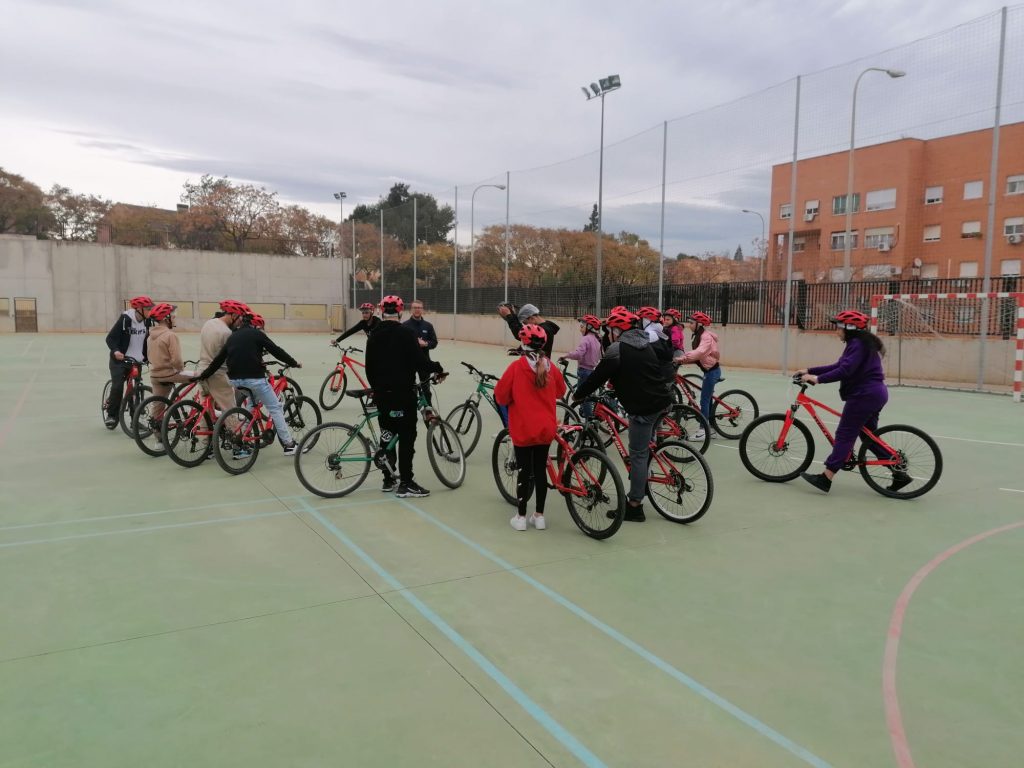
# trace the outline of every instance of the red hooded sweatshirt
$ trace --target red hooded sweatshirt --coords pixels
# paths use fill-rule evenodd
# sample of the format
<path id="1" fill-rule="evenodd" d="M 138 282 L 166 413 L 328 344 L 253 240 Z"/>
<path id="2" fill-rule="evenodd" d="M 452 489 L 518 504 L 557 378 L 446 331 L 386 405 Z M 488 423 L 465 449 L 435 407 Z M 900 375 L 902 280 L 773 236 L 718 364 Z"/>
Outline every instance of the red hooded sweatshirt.
<path id="1" fill-rule="evenodd" d="M 509 366 L 495 387 L 495 398 L 498 403 L 509 407 L 509 429 L 513 445 L 520 447 L 550 444 L 555 436 L 557 423 L 556 402 L 567 390 L 561 373 L 556 366 L 551 365 L 548 358 L 541 358 L 541 364 L 548 366 L 546 386 L 538 389 L 535 382 L 535 371 L 525 354 Z"/>

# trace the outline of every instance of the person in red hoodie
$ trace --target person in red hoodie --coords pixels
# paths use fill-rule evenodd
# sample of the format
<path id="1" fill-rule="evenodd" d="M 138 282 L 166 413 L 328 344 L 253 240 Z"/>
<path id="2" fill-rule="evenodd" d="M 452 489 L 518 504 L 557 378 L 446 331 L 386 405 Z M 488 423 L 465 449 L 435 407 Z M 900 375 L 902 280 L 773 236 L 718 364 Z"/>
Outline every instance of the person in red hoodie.
<path id="1" fill-rule="evenodd" d="M 549 447 L 555 436 L 557 425 L 556 402 L 567 390 L 561 373 L 542 350 L 549 339 L 544 328 L 533 324 L 526 324 L 520 329 L 518 336 L 526 352 L 509 366 L 496 385 L 494 394 L 497 402 L 508 407 L 508 424 L 518 469 L 517 486 L 518 513 L 509 521 L 515 531 L 526 531 L 529 522 L 538 530 L 545 529 L 544 509 L 547 487 L 545 473 Z M 535 512 L 526 520 L 526 506 L 535 488 L 536 492 Z"/>

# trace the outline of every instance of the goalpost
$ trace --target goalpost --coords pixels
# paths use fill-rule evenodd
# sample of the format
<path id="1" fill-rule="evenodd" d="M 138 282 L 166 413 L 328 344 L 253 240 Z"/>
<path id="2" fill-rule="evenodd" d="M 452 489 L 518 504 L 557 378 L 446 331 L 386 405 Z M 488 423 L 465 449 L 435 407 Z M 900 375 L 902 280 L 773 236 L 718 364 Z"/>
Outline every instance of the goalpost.
<path id="1" fill-rule="evenodd" d="M 932 293 L 876 294 L 871 297 L 871 331 L 897 337 L 897 376 L 902 384 L 904 345 L 908 351 L 908 357 L 917 356 L 910 368 L 909 378 L 939 379 L 946 382 L 956 364 L 965 358 L 968 343 L 978 341 L 983 335 L 999 346 L 999 341 L 1014 339 L 1014 360 L 1012 380 L 1013 401 L 1021 402 L 1024 385 L 1024 292 L 993 292 L 989 293 Z M 950 381 L 950 388 L 973 389 L 977 387 L 957 387 Z M 947 343 L 941 346 L 935 344 L 936 339 Z M 988 312 L 982 305 L 988 300 Z M 987 319 L 985 328 L 981 322 Z"/>

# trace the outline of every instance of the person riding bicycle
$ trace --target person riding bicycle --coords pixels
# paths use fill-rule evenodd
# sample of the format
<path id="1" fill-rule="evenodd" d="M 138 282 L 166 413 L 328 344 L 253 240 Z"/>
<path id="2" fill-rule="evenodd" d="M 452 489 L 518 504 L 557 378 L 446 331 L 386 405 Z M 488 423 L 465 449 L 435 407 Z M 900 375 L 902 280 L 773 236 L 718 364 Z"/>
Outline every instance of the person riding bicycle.
<path id="1" fill-rule="evenodd" d="M 508 408 L 508 427 L 514 450 L 517 469 L 517 513 L 509 521 L 515 531 L 525 531 L 529 522 L 538 530 L 544 530 L 546 526 L 544 512 L 547 488 L 546 466 L 549 448 L 557 429 L 556 402 L 566 391 L 565 381 L 560 371 L 543 352 L 548 336 L 540 325 L 526 324 L 520 329 L 519 338 L 526 352 L 509 366 L 495 386 L 495 400 Z M 535 512 L 527 520 L 525 508 L 536 488 Z"/>
<path id="2" fill-rule="evenodd" d="M 413 461 L 417 431 L 417 401 L 416 378 L 418 372 L 422 378 L 432 373 L 444 374 L 443 367 L 438 363 L 430 360 L 423 354 L 415 331 L 400 323 L 405 304 L 397 295 L 388 295 L 380 302 L 381 322 L 367 340 L 365 369 L 377 409 L 382 445 L 386 445 L 394 435 L 398 435 L 398 448 L 386 451 L 391 467 L 397 465 L 399 477 L 395 478 L 385 470 L 381 492 L 395 491 L 398 498 L 427 496 L 430 492 L 414 481 Z"/>
<path id="3" fill-rule="evenodd" d="M 185 369 L 179 339 L 173 330 L 176 306 L 168 303 L 160 303 L 153 307 L 149 315 L 150 319 L 154 324 L 150 332 L 148 350 L 150 361 L 150 380 L 154 396 L 169 397 L 175 383 L 188 383 L 194 380 L 196 373 Z M 151 415 L 155 422 L 160 422 L 164 411 L 164 405 L 156 402 Z"/>
<path id="4" fill-rule="evenodd" d="M 153 300 L 144 294 L 131 299 L 129 303 L 130 308 L 121 313 L 106 336 L 105 342 L 110 352 L 109 359 L 109 369 L 112 385 L 104 425 L 111 430 L 117 426 L 123 397 L 125 381 L 131 370 L 131 365 L 125 362 L 126 357 L 141 362 L 147 361 L 147 339 L 150 326 L 149 313 L 154 306 Z"/>
<path id="5" fill-rule="evenodd" d="M 543 351 L 549 359 L 552 354 L 554 339 L 560 328 L 555 322 L 542 319 L 539 308 L 529 303 L 521 306 L 517 313 L 513 312 L 511 305 L 507 304 L 499 305 L 498 312 L 505 320 L 514 337 L 518 339 L 521 328 L 526 324 L 533 324 L 544 328 L 547 338 Z"/>
<path id="6" fill-rule="evenodd" d="M 685 351 L 684 334 L 682 314 L 678 309 L 670 308 L 663 311 L 662 316 L 662 330 L 669 338 L 670 343 L 674 351 Z"/>
<path id="7" fill-rule="evenodd" d="M 602 355 L 602 347 L 599 335 L 601 328 L 601 320 L 595 316 L 587 314 L 579 318 L 579 325 L 581 336 L 580 342 L 574 350 L 559 358 L 559 363 L 568 360 L 577 360 L 577 387 L 587 380 L 599 363 Z M 592 405 L 586 403 L 583 407 L 583 416 L 588 419 L 592 413 Z"/>
<path id="8" fill-rule="evenodd" d="M 830 491 L 833 478 L 850 457 L 855 443 L 863 428 L 876 432 L 880 413 L 888 401 L 888 391 L 884 381 L 882 361 L 885 351 L 883 342 L 867 329 L 869 316 L 856 310 L 844 310 L 828 321 L 836 326 L 837 336 L 846 344 L 843 353 L 836 363 L 799 370 L 795 373 L 802 381 L 814 384 L 840 382 L 839 395 L 845 404 L 835 434 L 833 449 L 825 461 L 825 472 L 818 474 L 802 473 L 802 478 L 826 494 Z M 904 470 L 894 470 L 889 490 L 897 491 L 914 481 Z"/>
<path id="9" fill-rule="evenodd" d="M 722 376 L 717 335 L 707 329 L 712 323 L 711 317 L 697 310 L 688 317 L 691 334 L 691 352 L 676 352 L 672 361 L 677 364 L 695 363 L 703 373 L 703 381 L 701 386 L 700 405 L 701 412 L 708 424 L 712 424 L 711 417 L 711 407 L 715 387 Z M 703 440 L 705 436 L 702 429 L 694 433 L 693 440 Z M 709 437 L 715 437 L 716 433 L 712 428 Z"/>
<path id="10" fill-rule="evenodd" d="M 363 330 L 368 337 L 381 324 L 381 318 L 375 316 L 376 306 L 372 303 L 362 303 L 359 308 L 362 316 L 361 320 L 349 329 L 338 336 L 335 340 L 331 342 L 331 346 L 338 346 L 341 341 Z"/>
<path id="11" fill-rule="evenodd" d="M 649 447 L 655 425 L 671 404 L 671 398 L 664 380 L 663 365 L 640 324 L 640 318 L 628 310 L 615 308 L 604 321 L 612 341 L 593 374 L 577 388 L 573 396 L 574 403 L 578 403 L 609 381 L 613 384 L 618 401 L 629 416 L 628 438 L 630 461 L 627 506 L 624 520 L 642 523 L 645 519 L 642 502 L 647 486 Z"/>
<path id="12" fill-rule="evenodd" d="M 273 421 L 277 437 L 281 444 L 285 455 L 294 455 L 297 447 L 286 421 L 281 402 L 268 381 L 263 361 L 264 354 L 271 354 L 292 368 L 302 368 L 301 364 L 275 343 L 261 330 L 250 325 L 244 325 L 230 335 L 223 347 L 198 378 L 202 381 L 210 378 L 226 361 L 229 380 L 234 387 L 249 389 L 268 411 Z M 252 314 L 247 308 L 242 317 Z"/>
<path id="13" fill-rule="evenodd" d="M 211 362 L 223 349 L 232 332 L 243 324 L 245 317 L 252 311 L 245 303 L 229 299 L 221 301 L 215 316 L 204 323 L 200 332 L 200 356 L 196 374 L 202 374 L 209 366 Z M 213 398 L 218 411 L 227 411 L 236 405 L 234 390 L 225 370 L 219 370 L 203 381 L 203 391 Z"/>

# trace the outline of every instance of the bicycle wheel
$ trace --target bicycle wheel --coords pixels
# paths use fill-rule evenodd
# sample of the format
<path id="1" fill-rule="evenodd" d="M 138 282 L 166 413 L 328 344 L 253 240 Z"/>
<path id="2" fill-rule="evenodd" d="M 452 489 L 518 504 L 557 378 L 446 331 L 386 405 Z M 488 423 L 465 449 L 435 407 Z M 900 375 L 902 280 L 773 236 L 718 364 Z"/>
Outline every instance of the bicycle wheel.
<path id="1" fill-rule="evenodd" d="M 873 448 L 883 451 L 872 442 L 866 442 L 862 439 L 858 455 L 859 470 L 866 483 L 875 491 L 890 498 L 911 499 L 925 494 L 937 484 L 943 470 L 943 460 L 939 447 L 928 434 L 912 426 L 895 424 L 882 427 L 876 432 L 877 436 L 897 452 L 900 463 L 894 466 L 865 465 L 865 461 L 869 460 L 868 453 Z M 888 486 L 893 482 L 893 470 L 905 472 L 911 479 L 911 483 L 897 490 L 890 490 Z"/>
<path id="2" fill-rule="evenodd" d="M 295 458 L 295 470 L 300 483 L 310 492 L 325 498 L 336 498 L 344 496 L 358 488 L 368 475 L 371 464 L 371 453 L 368 441 L 353 425 L 336 422 L 327 422 L 308 432 L 300 443 Z"/>
<path id="3" fill-rule="evenodd" d="M 464 448 L 465 457 L 469 457 L 477 445 L 482 431 L 481 417 L 478 407 L 470 400 L 455 407 L 448 415 L 445 420 L 455 430 Z"/>
<path id="4" fill-rule="evenodd" d="M 248 409 L 237 407 L 223 412 L 215 424 L 213 437 L 214 457 L 221 468 L 229 474 L 238 475 L 247 472 L 253 465 L 258 457 L 263 437 L 259 422 Z"/>
<path id="5" fill-rule="evenodd" d="M 673 405 L 655 426 L 653 438 L 659 444 L 670 440 L 681 441 L 703 454 L 710 443 L 710 433 L 707 422 L 698 410 L 688 405 Z M 682 452 L 676 459 L 684 462 L 689 459 L 690 452 Z M 695 435 L 702 435 L 698 439 Z"/>
<path id="6" fill-rule="evenodd" d="M 701 454 L 681 441 L 669 441 L 655 448 L 651 455 L 648 467 L 648 481 L 646 495 L 660 515 L 669 521 L 684 524 L 692 523 L 700 519 L 710 507 L 714 494 L 714 482 L 710 468 Z M 675 457 L 689 452 L 688 461 L 678 461 Z"/>
<path id="7" fill-rule="evenodd" d="M 603 452 L 588 448 L 584 448 L 574 453 L 565 468 L 561 482 L 564 487 L 561 491 L 573 521 L 587 536 L 597 539 L 605 539 L 615 534 L 621 526 L 624 518 L 626 498 L 623 482 L 612 462 Z"/>
<path id="8" fill-rule="evenodd" d="M 517 469 L 514 449 L 508 429 L 503 429 L 497 435 L 493 444 L 491 461 L 493 474 L 496 484 L 501 495 L 508 503 L 515 506 L 518 502 L 516 492 L 518 467 Z"/>
<path id="9" fill-rule="evenodd" d="M 166 450 L 162 441 L 161 426 L 163 415 L 171 404 L 171 399 L 160 396 L 152 396 L 145 399 L 134 412 L 132 419 L 132 430 L 135 443 L 147 455 L 157 457 L 165 454 Z"/>
<path id="10" fill-rule="evenodd" d="M 712 400 L 711 422 L 718 433 L 729 439 L 739 439 L 747 425 L 757 418 L 759 414 L 757 403 L 751 395 L 743 390 L 736 389 L 727 391 L 718 396 L 717 400 Z"/>
<path id="11" fill-rule="evenodd" d="M 152 388 L 147 385 L 134 387 L 130 396 L 127 396 L 122 399 L 119 422 L 122 430 L 127 437 L 134 438 L 132 423 L 132 418 L 135 411 L 142 403 L 146 399 L 152 395 Z"/>
<path id="12" fill-rule="evenodd" d="M 434 417 L 427 428 L 427 448 L 429 460 L 434 471 L 439 480 L 446 486 L 453 489 L 461 486 L 465 478 L 466 465 L 464 452 L 456 430 L 445 421 Z"/>
<path id="13" fill-rule="evenodd" d="M 288 396 L 283 407 L 284 415 L 293 439 L 296 443 L 301 442 L 307 433 L 322 423 L 321 413 L 316 403 L 310 398 L 305 396 L 295 397 Z"/>
<path id="14" fill-rule="evenodd" d="M 347 372 L 343 370 L 339 373 L 336 367 L 325 378 L 320 388 L 319 395 L 319 403 L 324 410 L 331 410 L 338 406 L 344 397 L 347 387 Z"/>
<path id="15" fill-rule="evenodd" d="M 196 467 L 208 457 L 213 434 L 213 424 L 209 413 L 205 412 L 200 404 L 190 399 L 173 404 L 165 413 L 161 428 L 162 441 L 168 456 L 178 465 L 188 468 Z"/>
<path id="16" fill-rule="evenodd" d="M 777 444 L 786 418 L 786 414 L 769 414 L 760 417 L 751 422 L 740 437 L 739 450 L 741 461 L 749 472 L 760 479 L 770 482 L 786 482 L 797 477 L 811 465 L 815 449 L 813 437 L 807 426 L 795 418 L 781 446 Z"/>
<path id="17" fill-rule="evenodd" d="M 290 393 L 293 397 L 298 398 L 303 396 L 303 392 L 300 385 L 292 377 L 285 376 L 286 385 L 284 392 Z"/>
<path id="18" fill-rule="evenodd" d="M 105 385 L 101 397 L 101 419 L 105 425 L 107 414 L 107 409 L 112 388 L 112 383 L 109 379 Z"/>
<path id="19" fill-rule="evenodd" d="M 688 373 L 681 376 L 685 379 L 690 382 L 692 386 L 696 388 L 698 392 L 701 388 L 703 383 L 703 375 L 695 373 Z"/>

